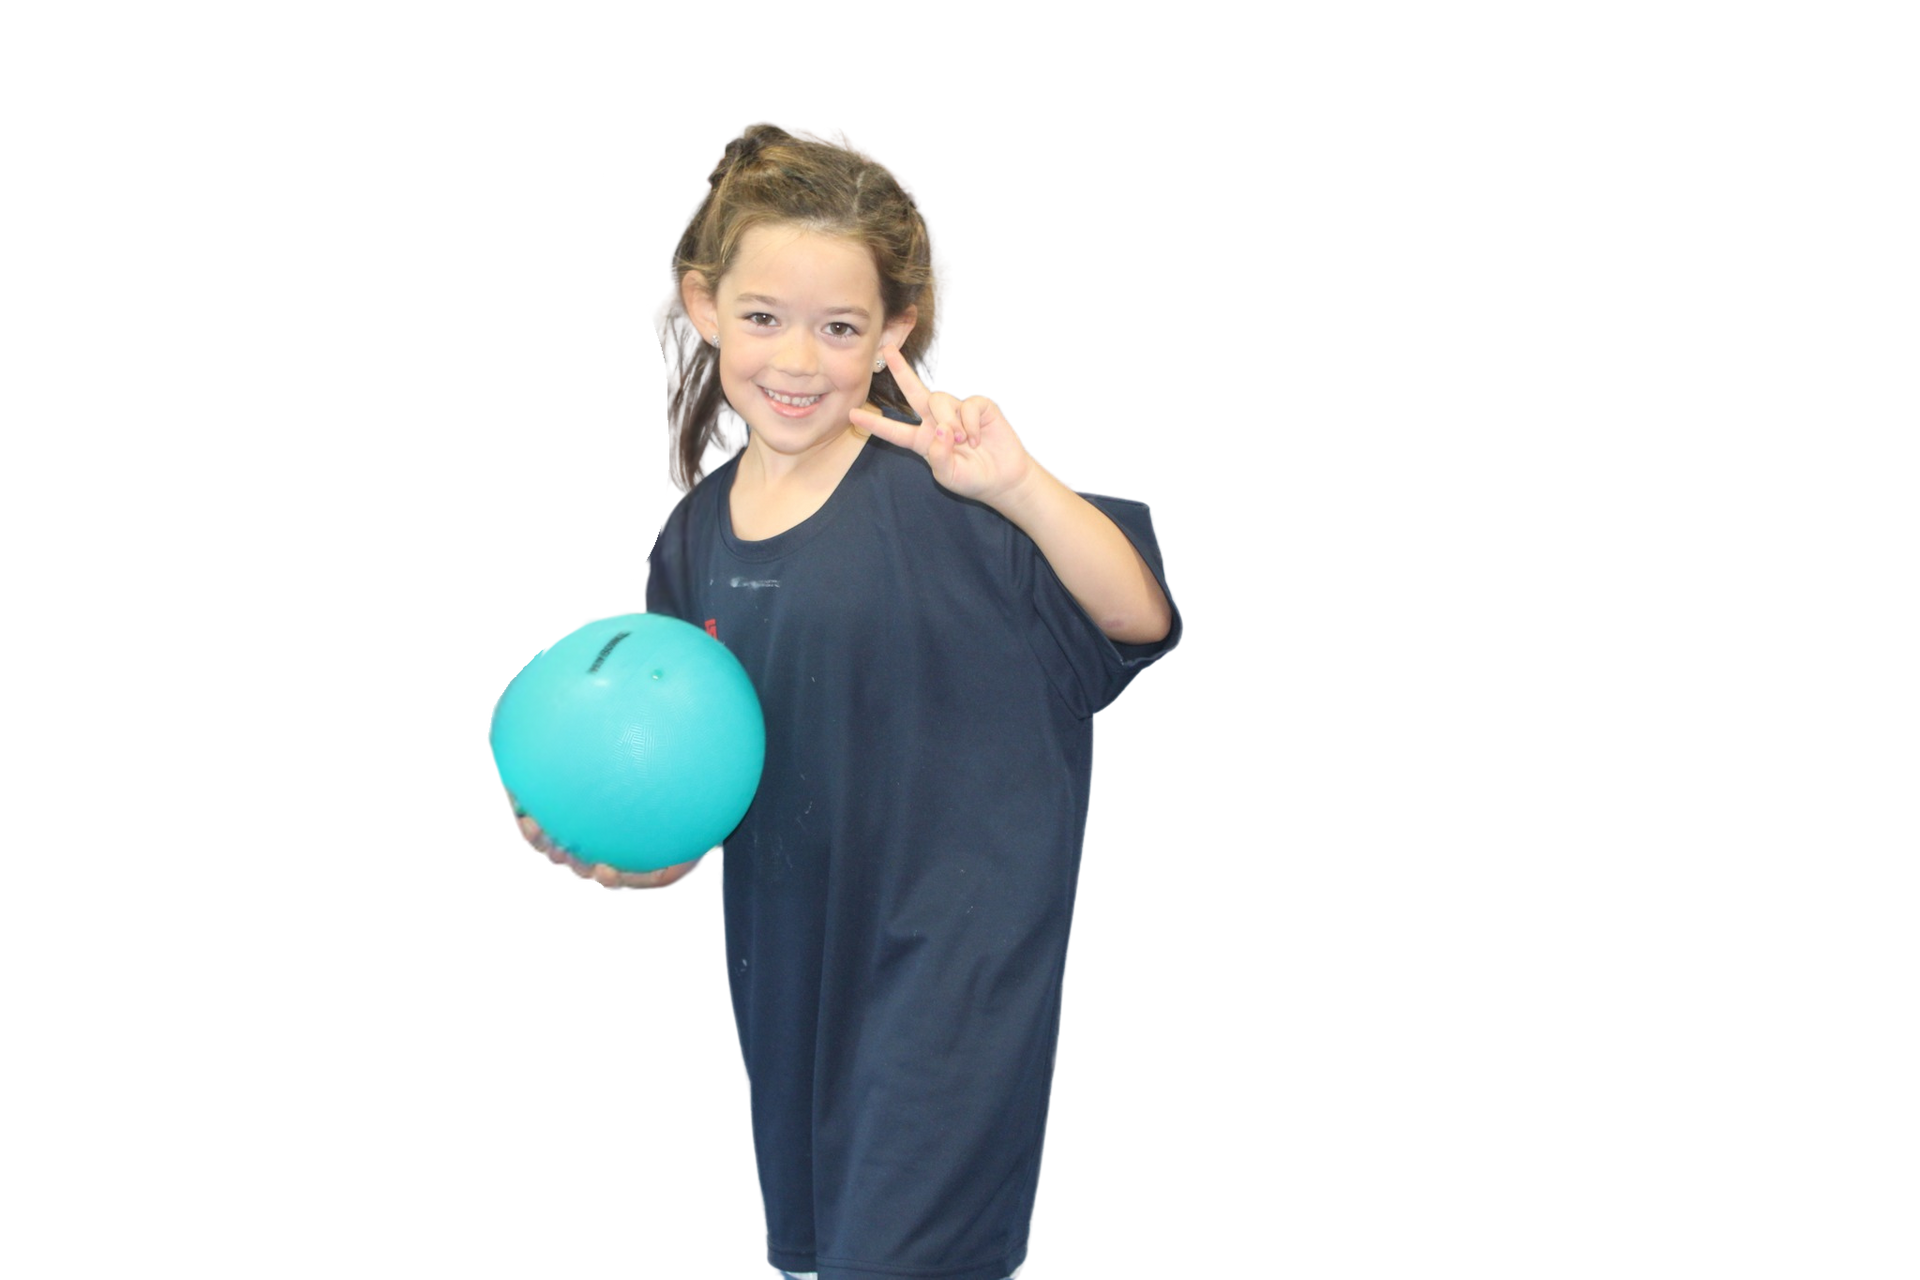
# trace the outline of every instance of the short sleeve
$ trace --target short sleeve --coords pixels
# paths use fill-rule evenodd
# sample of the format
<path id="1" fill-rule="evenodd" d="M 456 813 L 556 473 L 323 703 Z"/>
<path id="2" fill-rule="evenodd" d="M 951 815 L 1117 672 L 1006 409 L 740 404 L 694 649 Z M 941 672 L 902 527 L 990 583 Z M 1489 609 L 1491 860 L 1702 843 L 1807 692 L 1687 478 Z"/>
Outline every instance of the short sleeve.
<path id="1" fill-rule="evenodd" d="M 649 558 L 649 574 L 646 587 L 646 611 L 690 621 L 686 585 L 687 504 L 684 500 L 670 515 L 658 536 Z"/>
<path id="2" fill-rule="evenodd" d="M 1175 647 L 1182 634 L 1182 619 L 1167 582 L 1148 507 L 1142 503 L 1090 494 L 1080 495 L 1109 517 L 1135 547 L 1166 595 L 1173 612 L 1168 636 L 1152 644 L 1121 644 L 1110 639 L 1076 601 L 1031 540 L 1015 531 L 1020 563 L 1015 569 L 1033 609 L 1028 624 L 1028 643 L 1058 693 L 1075 715 L 1085 719 L 1111 703 L 1139 672 Z"/>

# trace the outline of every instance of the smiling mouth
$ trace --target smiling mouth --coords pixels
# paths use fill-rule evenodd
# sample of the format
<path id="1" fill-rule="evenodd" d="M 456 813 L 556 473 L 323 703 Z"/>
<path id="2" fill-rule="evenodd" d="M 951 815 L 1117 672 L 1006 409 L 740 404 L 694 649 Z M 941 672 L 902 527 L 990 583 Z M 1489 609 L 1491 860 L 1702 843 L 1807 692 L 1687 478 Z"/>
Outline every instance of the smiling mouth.
<path id="1" fill-rule="evenodd" d="M 802 408 L 811 406 L 823 398 L 823 394 L 799 396 L 784 394 L 762 387 L 762 393 L 775 402 L 783 405 Z"/>

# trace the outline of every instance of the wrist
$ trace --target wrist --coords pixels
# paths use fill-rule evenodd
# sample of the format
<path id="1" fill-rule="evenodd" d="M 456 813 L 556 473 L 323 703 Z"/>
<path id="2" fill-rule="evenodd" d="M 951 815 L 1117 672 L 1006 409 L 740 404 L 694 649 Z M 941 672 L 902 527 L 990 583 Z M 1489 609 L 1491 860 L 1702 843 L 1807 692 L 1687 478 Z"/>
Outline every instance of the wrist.
<path id="1" fill-rule="evenodd" d="M 1017 526 L 1030 533 L 1035 518 L 1050 499 L 1056 499 L 1064 486 L 1036 461 L 1028 457 L 1023 475 L 998 494 L 984 500 L 988 505 Z"/>

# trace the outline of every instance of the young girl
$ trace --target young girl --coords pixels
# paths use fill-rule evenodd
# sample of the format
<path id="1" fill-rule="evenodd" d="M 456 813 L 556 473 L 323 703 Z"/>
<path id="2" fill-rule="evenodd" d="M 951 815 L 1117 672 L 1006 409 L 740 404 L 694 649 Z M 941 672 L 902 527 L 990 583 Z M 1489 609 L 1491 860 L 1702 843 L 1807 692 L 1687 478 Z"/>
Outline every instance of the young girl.
<path id="1" fill-rule="evenodd" d="M 1089 795 L 1092 716 L 1179 637 L 1146 507 L 1074 494 L 1035 462 L 992 400 L 929 391 L 913 368 L 932 340 L 936 298 L 927 230 L 912 200 L 884 169 L 852 151 L 758 125 L 730 144 L 676 253 L 680 382 L 671 407 L 679 479 L 692 489 L 669 516 L 652 553 L 646 607 L 706 627 L 751 673 L 766 715 L 766 767 L 753 806 L 725 845 L 723 888 L 731 991 L 747 1070 L 771 1264 L 826 1280 L 1003 1280 L 1025 1259 L 1054 1059 L 1064 961 Z M 745 448 L 703 481 L 698 477 L 723 398 L 748 426 Z M 649 887 L 677 880 L 692 864 L 638 876 L 581 864 L 523 820 L 530 839 L 602 884 Z"/>

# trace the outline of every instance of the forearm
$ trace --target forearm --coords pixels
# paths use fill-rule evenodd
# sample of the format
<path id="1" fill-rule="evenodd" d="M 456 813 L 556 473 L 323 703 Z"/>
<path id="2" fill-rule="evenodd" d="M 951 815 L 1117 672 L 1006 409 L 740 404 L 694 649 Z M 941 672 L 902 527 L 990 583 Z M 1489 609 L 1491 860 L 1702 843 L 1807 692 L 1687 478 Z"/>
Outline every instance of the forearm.
<path id="1" fill-rule="evenodd" d="M 1171 627 L 1171 607 L 1153 574 L 1125 534 L 1104 514 L 1029 458 L 1029 471 L 1021 482 L 991 505 L 1031 538 L 1070 593 L 1109 638 L 1121 643 L 1144 644 L 1164 639 Z"/>

